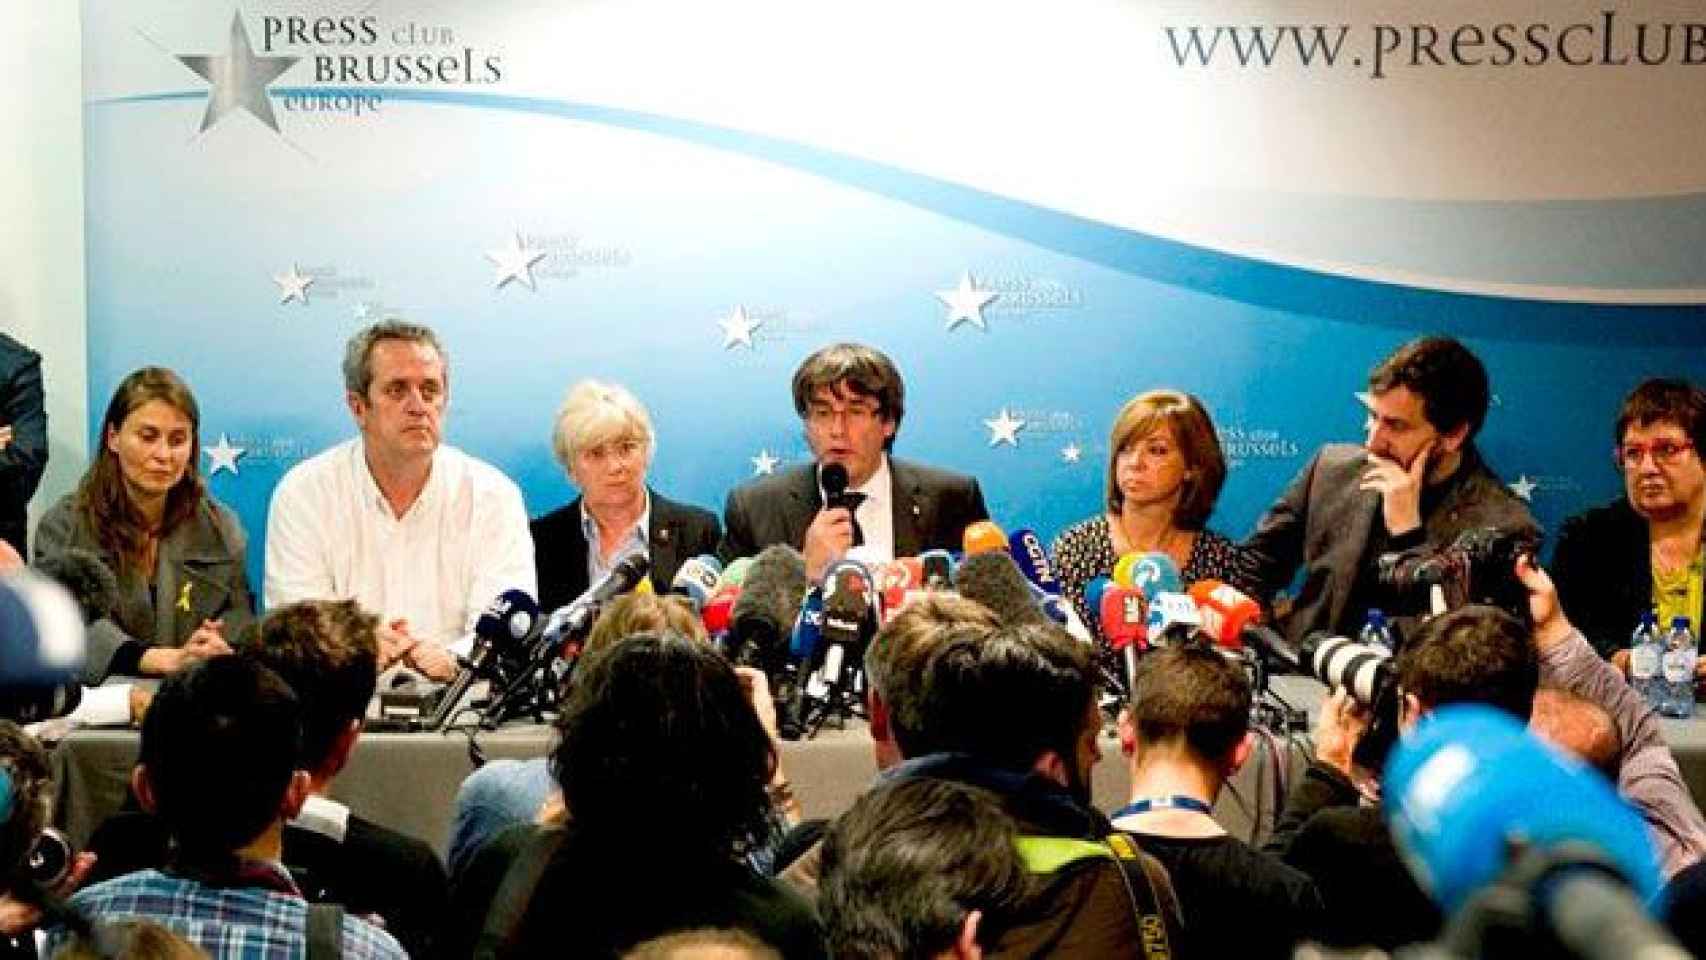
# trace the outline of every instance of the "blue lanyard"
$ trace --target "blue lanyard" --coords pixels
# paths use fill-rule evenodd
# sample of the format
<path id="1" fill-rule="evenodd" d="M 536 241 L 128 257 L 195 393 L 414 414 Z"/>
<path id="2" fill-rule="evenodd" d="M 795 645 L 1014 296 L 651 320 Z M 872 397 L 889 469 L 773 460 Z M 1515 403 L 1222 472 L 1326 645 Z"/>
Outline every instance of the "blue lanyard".
<path id="1" fill-rule="evenodd" d="M 1212 806 L 1197 798 L 1184 795 L 1165 796 L 1141 798 L 1114 812 L 1112 819 L 1117 819 L 1131 815 L 1146 813 L 1152 810 L 1175 809 L 1184 809 L 1212 816 Z"/>

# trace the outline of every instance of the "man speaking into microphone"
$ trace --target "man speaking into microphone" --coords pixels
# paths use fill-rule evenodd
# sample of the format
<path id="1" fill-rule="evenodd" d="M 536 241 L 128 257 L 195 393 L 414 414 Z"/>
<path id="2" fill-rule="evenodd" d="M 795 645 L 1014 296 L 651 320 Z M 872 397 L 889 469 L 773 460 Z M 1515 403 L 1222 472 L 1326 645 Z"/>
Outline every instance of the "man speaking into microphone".
<path id="1" fill-rule="evenodd" d="M 828 564 L 854 546 L 863 546 L 869 554 L 884 559 L 915 555 L 930 548 L 957 549 L 966 525 L 989 517 L 981 490 L 975 478 L 889 457 L 904 413 L 904 384 L 896 365 L 882 352 L 862 344 L 842 343 L 822 348 L 807 358 L 794 374 L 792 388 L 795 409 L 802 419 L 814 462 L 745 483 L 731 492 L 725 506 L 725 536 L 719 551 L 725 560 L 750 555 L 771 544 L 787 544 L 802 550 L 810 578 L 819 579 Z"/>

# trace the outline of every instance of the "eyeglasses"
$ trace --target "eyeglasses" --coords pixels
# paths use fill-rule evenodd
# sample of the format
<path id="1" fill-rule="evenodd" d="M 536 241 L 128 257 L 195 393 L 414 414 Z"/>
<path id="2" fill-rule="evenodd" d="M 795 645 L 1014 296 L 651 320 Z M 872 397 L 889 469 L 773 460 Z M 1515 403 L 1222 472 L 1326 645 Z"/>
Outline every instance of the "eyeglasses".
<path id="1" fill-rule="evenodd" d="M 1692 441 L 1656 440 L 1646 444 L 1636 443 L 1627 443 L 1614 448 L 1613 455 L 1615 463 L 1623 469 L 1637 469 L 1643 458 L 1650 453 L 1655 464 L 1659 466 L 1668 466 L 1677 462 L 1683 454 L 1694 447 Z"/>
<path id="2" fill-rule="evenodd" d="M 840 408 L 814 404 L 808 407 L 806 417 L 809 425 L 816 427 L 826 427 L 838 420 L 844 420 L 848 423 L 863 423 L 875 420 L 879 415 L 879 408 L 873 404 L 856 404 Z"/>
<path id="3" fill-rule="evenodd" d="M 605 443 L 583 450 L 581 455 L 594 463 L 602 463 L 612 459 L 629 462 L 641 454 L 645 448 L 644 442 L 633 439 Z"/>

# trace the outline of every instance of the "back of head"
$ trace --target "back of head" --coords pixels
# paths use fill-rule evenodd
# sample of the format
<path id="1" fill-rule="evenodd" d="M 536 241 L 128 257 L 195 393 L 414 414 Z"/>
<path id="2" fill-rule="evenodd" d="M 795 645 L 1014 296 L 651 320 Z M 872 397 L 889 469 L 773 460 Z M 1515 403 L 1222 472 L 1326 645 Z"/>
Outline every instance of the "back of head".
<path id="1" fill-rule="evenodd" d="M 771 744 L 732 667 L 710 645 L 686 638 L 637 636 L 611 644 L 582 663 L 559 720 L 560 740 L 552 755 L 552 771 L 560 785 L 573 823 L 591 843 L 607 839 L 631 848 L 650 839 L 665 845 L 676 858 L 728 857 L 744 851 L 768 830 L 769 800 L 766 788 L 776 763 Z"/>
<path id="2" fill-rule="evenodd" d="M 296 691 L 302 714 L 302 765 L 318 772 L 328 760 L 339 738 L 352 722 L 362 720 L 375 688 L 378 657 L 376 617 L 363 611 L 354 601 L 310 600 L 284 606 L 266 614 L 252 643 L 242 648 L 245 654 L 272 670 Z"/>
<path id="3" fill-rule="evenodd" d="M 1201 760 L 1215 762 L 1226 760 L 1248 732 L 1252 698 L 1251 686 L 1243 670 L 1215 651 L 1192 646 L 1176 646 L 1152 652 L 1139 660 L 1133 685 L 1131 711 L 1139 743 L 1149 746 L 1180 742 Z"/>
<path id="4" fill-rule="evenodd" d="M 46 824 L 50 805 L 51 770 L 47 753 L 38 741 L 10 720 L 0 720 L 0 892 L 8 891 L 18 884 L 25 865 L 25 860 L 36 837 Z"/>
<path id="5" fill-rule="evenodd" d="M 583 654 L 589 655 L 623 638 L 642 634 L 680 636 L 703 641 L 707 639 L 703 621 L 694 613 L 688 600 L 684 597 L 631 592 L 617 597 L 603 610 L 589 632 Z"/>
<path id="6" fill-rule="evenodd" d="M 111 921 L 97 921 L 54 953 L 53 960 L 205 960 L 209 955 L 170 929 L 150 921 L 130 919 Z"/>
<path id="7" fill-rule="evenodd" d="M 830 827 L 823 844 L 819 903 L 833 956 L 842 960 L 937 956 L 953 947 L 971 910 L 982 913 L 977 940 L 987 948 L 1011 924 L 1023 917 L 1035 891 L 1015 844 L 1017 827 L 989 792 L 950 781 L 916 777 L 879 786 L 863 796 Z"/>
<path id="8" fill-rule="evenodd" d="M 1000 625 L 996 615 L 980 604 L 949 593 L 929 592 L 905 606 L 880 628 L 866 650 L 864 662 L 868 686 L 886 708 L 892 734 L 903 755 L 915 755 L 911 747 L 922 724 L 925 667 L 934 649 L 949 636 L 972 637 L 991 633 Z"/>
<path id="9" fill-rule="evenodd" d="M 1529 727 L 1536 735 L 1582 760 L 1615 782 L 1618 775 L 1620 743 L 1616 723 L 1603 706 L 1560 688 L 1543 686 L 1536 693 Z"/>
<path id="10" fill-rule="evenodd" d="M 669 934 L 642 943 L 623 955 L 623 960 L 781 960 L 781 954 L 743 930 L 707 928 Z"/>
<path id="11" fill-rule="evenodd" d="M 944 752 L 967 753 L 985 764 L 1014 770 L 1029 769 L 1048 751 L 1070 759 L 1090 719 L 1095 689 L 1091 650 L 1055 626 L 1027 624 L 986 631 L 961 631 L 943 640 L 927 661 L 919 723 L 911 745 L 903 745 L 911 756 Z"/>
<path id="12" fill-rule="evenodd" d="M 1406 644 L 1394 664 L 1398 682 L 1405 693 L 1415 695 L 1424 707 L 1431 709 L 1454 703 L 1478 703 L 1500 708 L 1526 724 L 1530 718 L 1539 681 L 1539 664 L 1527 628 L 1511 614 L 1490 605 L 1469 605 L 1426 621 Z"/>
<path id="13" fill-rule="evenodd" d="M 230 853 L 255 839 L 280 816 L 280 806 L 298 763 L 301 712 L 295 694 L 277 674 L 245 656 L 224 656 L 196 664 L 163 682 L 143 722 L 140 758 L 157 812 L 187 856 L 215 856 Z"/>
<path id="14" fill-rule="evenodd" d="M 1491 399 L 1490 383 L 1484 366 L 1476 355 L 1454 338 L 1430 335 L 1407 343 L 1372 369 L 1368 382 L 1370 390 L 1377 394 L 1399 387 L 1405 387 L 1420 397 L 1427 420 L 1441 433 L 1447 433 L 1464 424 L 1468 424 L 1467 439 L 1473 439 L 1483 424 Z"/>

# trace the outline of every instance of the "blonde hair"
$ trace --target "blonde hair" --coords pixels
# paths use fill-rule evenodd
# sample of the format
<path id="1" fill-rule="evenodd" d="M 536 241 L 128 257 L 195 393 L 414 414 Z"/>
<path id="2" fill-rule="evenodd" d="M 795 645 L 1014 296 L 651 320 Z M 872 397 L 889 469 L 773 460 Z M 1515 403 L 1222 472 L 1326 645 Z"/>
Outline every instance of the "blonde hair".
<path id="1" fill-rule="evenodd" d="M 572 472 L 575 458 L 581 450 L 619 439 L 636 438 L 644 442 L 648 463 L 655 448 L 655 438 L 649 415 L 638 399 L 627 389 L 619 385 L 590 379 L 578 382 L 569 388 L 557 412 L 552 438 L 553 454 L 565 470 Z"/>

